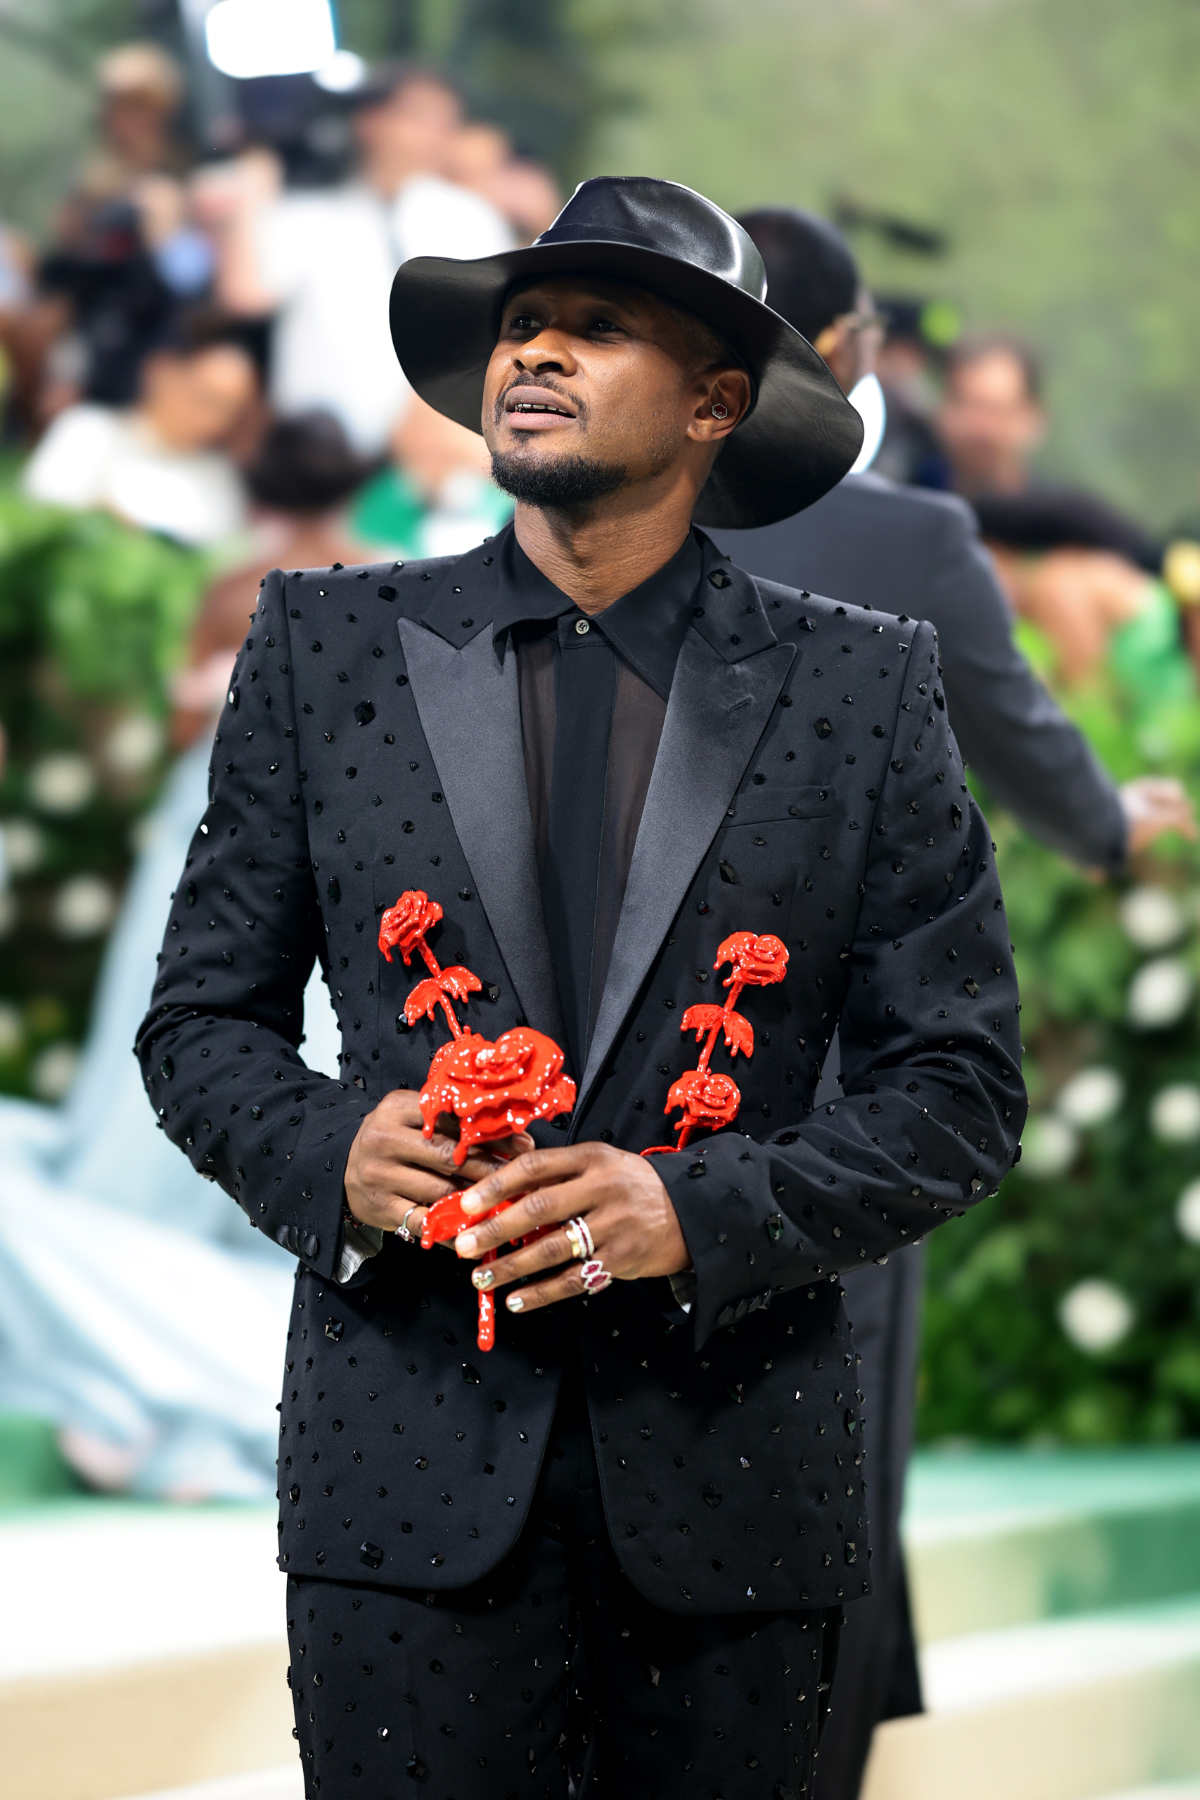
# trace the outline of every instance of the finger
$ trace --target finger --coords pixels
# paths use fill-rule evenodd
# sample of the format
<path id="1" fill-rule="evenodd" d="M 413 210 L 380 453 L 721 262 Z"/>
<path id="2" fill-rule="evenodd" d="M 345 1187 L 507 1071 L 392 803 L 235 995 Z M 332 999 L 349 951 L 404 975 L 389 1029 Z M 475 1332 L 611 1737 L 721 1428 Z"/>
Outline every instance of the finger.
<path id="1" fill-rule="evenodd" d="M 535 1241 L 509 1254 L 478 1265 L 472 1272 L 472 1280 L 477 1289 L 486 1291 L 510 1285 L 514 1282 L 573 1262 L 577 1259 L 563 1228 L 554 1228 Z"/>
<path id="2" fill-rule="evenodd" d="M 461 1164 L 455 1160 L 459 1145 L 455 1139 L 436 1132 L 428 1139 L 421 1130 L 404 1127 L 397 1130 L 387 1143 L 386 1152 L 389 1163 L 394 1169 L 405 1168 L 424 1169 L 439 1172 L 444 1191 L 453 1186 L 481 1181 L 504 1165 L 502 1159 L 486 1152 L 472 1152 Z"/>
<path id="3" fill-rule="evenodd" d="M 383 1224 L 383 1229 L 396 1233 L 404 1225 L 412 1238 L 419 1239 L 428 1210 L 427 1206 L 408 1201 L 404 1201 L 397 1204 L 389 1213 L 387 1220 Z"/>
<path id="4" fill-rule="evenodd" d="M 587 1211 L 589 1195 L 586 1184 L 581 1181 L 564 1181 L 534 1191 L 457 1235 L 455 1246 L 460 1256 L 472 1258 L 498 1246 L 526 1237 L 547 1227 L 564 1222 L 575 1214 Z"/>
<path id="5" fill-rule="evenodd" d="M 565 1179 L 576 1172 L 580 1165 L 580 1154 L 576 1146 L 524 1152 L 466 1192 L 461 1199 L 464 1212 L 485 1211 L 496 1205 Z"/>
<path id="6" fill-rule="evenodd" d="M 526 1313 L 569 1299 L 578 1299 L 585 1291 L 579 1266 L 575 1265 L 570 1269 L 543 1281 L 529 1284 L 509 1294 L 505 1303 L 508 1311 Z"/>

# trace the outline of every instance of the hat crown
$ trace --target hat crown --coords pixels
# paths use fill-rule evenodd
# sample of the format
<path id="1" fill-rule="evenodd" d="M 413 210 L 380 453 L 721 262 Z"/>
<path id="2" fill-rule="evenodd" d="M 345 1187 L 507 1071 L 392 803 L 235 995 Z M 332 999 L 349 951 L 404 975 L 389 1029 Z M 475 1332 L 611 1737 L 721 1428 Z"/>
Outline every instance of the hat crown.
<path id="1" fill-rule="evenodd" d="M 649 177 L 595 177 L 581 182 L 548 229 L 536 241 L 537 246 L 600 241 L 634 246 L 689 263 L 724 280 L 758 302 L 766 300 L 767 278 L 759 249 L 734 218 L 704 196 L 681 184 Z"/>

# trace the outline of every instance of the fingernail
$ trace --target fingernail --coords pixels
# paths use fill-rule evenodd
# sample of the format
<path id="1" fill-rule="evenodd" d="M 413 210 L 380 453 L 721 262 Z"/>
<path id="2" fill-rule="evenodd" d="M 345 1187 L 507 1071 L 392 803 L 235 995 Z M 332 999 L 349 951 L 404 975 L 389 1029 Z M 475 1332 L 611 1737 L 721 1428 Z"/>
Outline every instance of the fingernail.
<path id="1" fill-rule="evenodd" d="M 474 1189 L 467 1189 L 460 1198 L 460 1208 L 466 1212 L 474 1212 L 480 1210 L 485 1203 Z"/>
<path id="2" fill-rule="evenodd" d="M 480 1290 L 486 1290 L 492 1286 L 494 1279 L 494 1270 L 489 1267 L 477 1267 L 472 1273 L 471 1279 L 476 1288 Z"/>
<path id="3" fill-rule="evenodd" d="M 515 1293 L 507 1297 L 506 1304 L 509 1311 L 518 1312 L 522 1310 L 524 1306 L 524 1298 L 519 1294 Z"/>
<path id="4" fill-rule="evenodd" d="M 474 1254 L 478 1248 L 476 1236 L 469 1232 L 459 1233 L 455 1241 L 456 1252 L 461 1256 L 469 1256 Z"/>

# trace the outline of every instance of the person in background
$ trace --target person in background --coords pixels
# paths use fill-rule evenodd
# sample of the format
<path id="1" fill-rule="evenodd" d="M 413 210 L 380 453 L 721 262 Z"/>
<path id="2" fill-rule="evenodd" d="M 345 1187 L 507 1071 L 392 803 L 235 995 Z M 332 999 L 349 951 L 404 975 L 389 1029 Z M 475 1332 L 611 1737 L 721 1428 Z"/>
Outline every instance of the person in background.
<path id="1" fill-rule="evenodd" d="M 984 331 L 962 335 L 946 352 L 943 391 L 934 417 L 943 460 L 927 484 L 946 486 L 969 500 L 982 515 L 987 506 L 1021 498 L 1040 501 L 1051 514 L 1069 508 L 1079 546 L 1116 553 L 1138 567 L 1156 571 L 1161 561 L 1161 545 L 1137 524 L 1101 498 L 1062 484 L 1049 482 L 1035 472 L 1035 459 L 1047 433 L 1043 367 L 1033 346 L 1013 332 Z"/>
<path id="2" fill-rule="evenodd" d="M 409 391 L 391 353 L 387 299 L 392 272 L 399 261 L 418 255 L 484 256 L 511 248 L 514 234 L 494 205 L 444 175 L 463 119 L 460 100 L 444 76 L 419 66 L 382 69 L 355 97 L 354 129 L 359 164 L 351 180 L 329 189 L 283 193 L 279 162 L 265 150 L 248 152 L 229 170 L 216 170 L 200 187 L 202 215 L 216 233 L 219 299 L 236 314 L 258 318 L 274 312 L 270 388 L 273 405 L 283 413 L 324 406 L 335 413 L 361 453 L 382 453 Z"/>
<path id="3" fill-rule="evenodd" d="M 937 387 L 932 346 L 927 335 L 926 320 L 932 304 L 910 295 L 874 296 L 883 329 L 875 359 L 875 370 L 887 405 L 884 436 L 872 466 L 876 473 L 899 482 L 920 482 L 926 465 L 940 453 L 933 423 Z"/>
<path id="4" fill-rule="evenodd" d="M 1149 708 L 1169 690 L 1181 700 L 1196 692 L 1182 625 L 1167 585 L 1162 582 L 1164 543 L 1104 499 L 1074 486 L 1043 479 L 1033 465 L 1047 428 L 1042 367 L 1034 348 L 1013 334 L 991 331 L 964 336 L 947 353 L 944 392 L 935 418 L 943 452 L 942 477 L 970 500 L 1015 611 L 1043 632 L 1053 650 L 1057 677 L 1071 687 L 1110 669 L 1136 702 Z"/>
<path id="5" fill-rule="evenodd" d="M 490 458 L 479 436 L 445 417 L 414 395 L 395 427 L 391 441 L 391 461 L 362 489 L 353 507 L 351 522 L 362 540 L 376 547 L 379 553 L 406 558 L 461 554 L 498 529 L 510 516 L 513 502 L 491 480 Z"/>
<path id="6" fill-rule="evenodd" d="M 102 59 L 98 67 L 96 137 L 63 201 L 37 272 L 37 296 L 26 322 L 25 343 L 43 366 L 35 412 L 43 419 L 78 398 L 127 405 L 136 393 L 144 348 L 164 335 L 180 307 L 206 291 L 213 266 L 205 239 L 188 218 L 183 178 L 189 159 L 175 129 L 183 94 L 183 74 L 172 58 L 154 44 L 136 43 L 120 47 Z"/>
<path id="7" fill-rule="evenodd" d="M 455 136 L 448 170 L 454 180 L 482 195 L 507 219 L 520 242 L 528 243 L 546 229 L 561 208 L 562 196 L 552 173 L 540 161 L 517 154 L 507 134 L 499 126 L 483 121 L 467 121 Z"/>
<path id="8" fill-rule="evenodd" d="M 241 486 L 232 452 L 258 399 L 259 381 L 255 363 L 233 327 L 218 319 L 195 318 L 180 326 L 164 344 L 146 356 L 136 403 L 127 408 L 81 402 L 58 414 L 25 466 L 21 484 L 30 498 L 79 509 L 100 509 L 183 544 L 200 547 L 219 544 L 240 530 L 246 518 Z"/>
<path id="9" fill-rule="evenodd" d="M 957 499 L 897 485 L 860 468 L 821 500 L 795 517 L 755 530 L 714 532 L 718 543 L 753 574 L 832 596 L 840 601 L 928 619 L 938 628 L 944 705 L 966 762 L 1032 834 L 1082 865 L 1113 872 L 1167 829 L 1195 833 L 1189 804 L 1179 784 L 1146 779 L 1117 788 L 1015 646 L 1009 609 L 968 507 Z M 914 1245 L 842 1278 L 862 1364 L 873 1533 L 872 1596 L 848 1612 L 828 1726 L 815 1783 L 816 1800 L 852 1800 L 858 1792 L 875 1722 L 920 1710 L 921 1699 L 899 1528 L 905 1472 L 911 1445 L 918 1350 L 923 1251 Z M 764 256 L 770 305 L 813 342 L 846 392 L 855 393 L 872 372 L 878 325 L 851 249 L 836 228 L 821 218 L 790 208 L 745 213 L 740 220 Z M 836 1039 L 814 1105 L 840 1099 Z"/>
<path id="10" fill-rule="evenodd" d="M 171 734 L 172 747 L 182 751 L 211 735 L 214 717 L 228 688 L 231 659 L 245 635 L 248 601 L 263 569 L 281 562 L 291 567 L 314 567 L 362 561 L 364 538 L 348 522 L 347 507 L 378 466 L 376 462 L 356 455 L 338 421 L 328 412 L 316 410 L 275 420 L 266 431 L 243 476 L 250 507 L 251 557 L 217 579 L 210 587 L 193 628 L 186 664 L 176 679 Z"/>
<path id="11" fill-rule="evenodd" d="M 251 612 L 261 572 L 275 558 L 292 567 L 358 559 L 362 551 L 343 522 L 345 501 L 363 477 L 363 464 L 327 415 L 278 420 L 246 471 L 260 555 L 212 584 L 201 606 L 184 668 L 176 679 L 170 740 L 181 753 L 151 814 L 102 967 L 92 1018 L 71 1091 L 57 1108 L 0 1097 L 0 1407 L 44 1416 L 57 1426 L 59 1447 L 74 1472 L 91 1488 L 180 1501 L 270 1498 L 275 1487 L 278 1344 L 286 1327 L 293 1283 L 292 1261 L 268 1236 L 242 1228 L 219 1189 L 199 1177 L 155 1126 L 128 1050 L 153 975 L 159 927 L 207 790 L 213 728 Z M 316 973 L 304 995 L 305 1055 L 311 1065 L 336 1075 L 341 1044 L 326 988 Z"/>

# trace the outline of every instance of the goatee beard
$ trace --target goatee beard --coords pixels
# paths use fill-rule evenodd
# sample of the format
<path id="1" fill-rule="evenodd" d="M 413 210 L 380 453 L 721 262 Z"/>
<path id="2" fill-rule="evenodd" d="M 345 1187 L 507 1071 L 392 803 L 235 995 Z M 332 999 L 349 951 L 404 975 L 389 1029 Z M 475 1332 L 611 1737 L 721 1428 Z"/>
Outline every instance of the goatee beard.
<path id="1" fill-rule="evenodd" d="M 623 466 L 596 461 L 578 454 L 544 461 L 513 452 L 496 452 L 492 458 L 492 474 L 496 484 L 520 502 L 541 508 L 571 510 L 580 508 L 616 491 L 626 484 L 629 475 Z"/>

